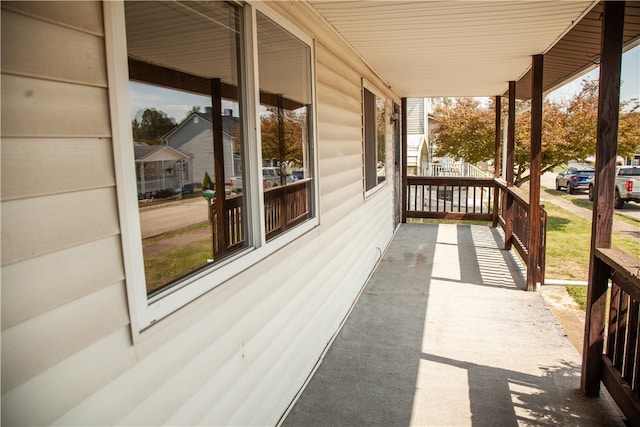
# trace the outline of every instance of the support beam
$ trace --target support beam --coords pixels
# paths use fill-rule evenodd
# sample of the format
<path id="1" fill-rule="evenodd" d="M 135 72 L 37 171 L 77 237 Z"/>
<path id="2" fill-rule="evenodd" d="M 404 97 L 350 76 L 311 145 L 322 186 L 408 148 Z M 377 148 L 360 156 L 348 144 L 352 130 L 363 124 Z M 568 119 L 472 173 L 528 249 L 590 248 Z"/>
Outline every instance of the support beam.
<path id="1" fill-rule="evenodd" d="M 516 81 L 509 81 L 508 104 L 507 142 L 506 149 L 505 178 L 508 186 L 513 186 L 514 180 L 515 152 L 515 133 L 516 111 L 515 107 L 516 87 Z"/>
<path id="2" fill-rule="evenodd" d="M 502 101 L 501 96 L 495 96 L 495 133 L 494 156 L 494 178 L 499 178 L 501 175 L 501 113 Z M 494 188 L 493 203 L 494 206 L 493 213 L 492 227 L 497 227 L 499 219 L 498 211 L 499 199 L 499 192 L 497 188 Z"/>
<path id="3" fill-rule="evenodd" d="M 501 175 L 501 119 L 502 101 L 501 96 L 495 96 L 495 141 L 494 166 L 494 177 L 498 179 Z"/>
<path id="4" fill-rule="evenodd" d="M 542 130 L 543 94 L 543 55 L 534 55 L 532 58 L 532 76 L 531 119 L 530 188 L 529 199 L 529 232 L 527 274 L 527 291 L 535 291 L 538 274 L 540 239 L 540 190 Z"/>
<path id="5" fill-rule="evenodd" d="M 614 190 L 619 110 L 620 79 L 625 2 L 603 2 L 604 9 L 602 23 L 601 55 L 597 131 L 595 188 L 594 194 L 590 264 L 584 339 L 581 388 L 586 396 L 599 396 L 602 367 L 602 357 L 604 337 L 606 296 L 609 274 L 607 265 L 595 256 L 595 248 L 610 248 L 613 219 Z"/>
<path id="6" fill-rule="evenodd" d="M 512 187 L 514 183 L 515 145 L 515 122 L 516 114 L 515 107 L 516 85 L 516 81 L 509 81 L 508 102 L 507 139 L 506 140 L 506 162 L 503 166 L 505 173 L 505 179 L 507 187 Z M 514 212 L 513 205 L 513 197 L 510 193 L 506 193 L 503 199 L 505 224 L 505 249 L 508 250 L 512 249 L 513 235 Z"/>
<path id="7" fill-rule="evenodd" d="M 401 137 L 402 150 L 401 148 L 402 166 L 401 172 L 402 186 L 402 217 L 401 219 L 402 223 L 407 223 L 407 201 L 408 197 L 407 188 L 407 121 L 407 98 L 401 98 L 401 122 L 402 126 Z"/>
<path id="8" fill-rule="evenodd" d="M 225 213 L 225 206 L 226 200 L 225 189 L 223 135 L 222 112 L 222 85 L 220 79 L 215 78 L 210 80 L 211 88 L 212 120 L 214 163 L 215 189 L 216 231 L 216 236 L 217 252 L 213 255 L 223 255 L 226 251 L 229 240 L 228 219 Z"/>

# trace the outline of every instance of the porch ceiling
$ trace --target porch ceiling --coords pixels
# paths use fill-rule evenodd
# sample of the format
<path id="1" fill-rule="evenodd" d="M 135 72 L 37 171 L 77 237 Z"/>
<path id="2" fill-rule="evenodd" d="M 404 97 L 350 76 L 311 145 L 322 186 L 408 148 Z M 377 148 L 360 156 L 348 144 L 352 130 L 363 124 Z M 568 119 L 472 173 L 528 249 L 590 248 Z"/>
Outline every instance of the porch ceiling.
<path id="1" fill-rule="evenodd" d="M 598 1 L 528 1 L 516 2 L 494 1 L 461 2 L 441 1 L 342 1 L 308 0 L 313 9 L 326 20 L 399 95 L 405 97 L 456 96 L 492 96 L 505 93 L 509 81 L 524 79 L 518 86 L 518 97 L 528 97 L 530 89 L 526 79 L 530 68 L 532 55 L 553 53 L 546 62 L 545 91 L 554 88 L 593 66 L 597 61 L 600 45 L 600 18 L 601 8 Z M 628 2 L 625 29 L 625 44 L 630 45 L 638 42 L 640 31 L 640 2 Z"/>

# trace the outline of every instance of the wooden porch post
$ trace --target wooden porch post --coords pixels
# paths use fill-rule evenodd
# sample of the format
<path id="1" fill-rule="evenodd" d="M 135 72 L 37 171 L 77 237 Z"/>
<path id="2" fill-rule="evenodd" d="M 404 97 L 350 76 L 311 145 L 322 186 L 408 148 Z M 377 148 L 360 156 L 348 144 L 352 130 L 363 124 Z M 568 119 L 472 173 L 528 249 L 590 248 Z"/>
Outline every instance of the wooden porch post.
<path id="1" fill-rule="evenodd" d="M 506 149 L 506 163 L 503 167 L 505 168 L 505 178 L 507 187 L 512 187 L 514 184 L 515 142 L 515 124 L 516 114 L 515 107 L 516 85 L 516 81 L 509 81 L 508 102 L 507 140 Z M 504 205 L 503 210 L 506 224 L 505 228 L 505 249 L 509 251 L 512 247 L 513 235 L 513 197 L 507 192 L 503 201 Z"/>
<path id="2" fill-rule="evenodd" d="M 499 178 L 501 174 L 501 96 L 495 96 L 495 130 L 494 163 L 494 178 Z M 494 187 L 494 192 L 493 203 L 494 207 L 493 212 L 493 227 L 497 227 L 498 223 L 498 215 L 499 193 L 498 188 Z"/>
<path id="3" fill-rule="evenodd" d="M 402 149 L 401 147 L 402 167 L 401 171 L 402 181 L 402 220 L 401 218 L 402 223 L 407 223 L 407 200 L 408 196 L 407 187 L 407 98 L 401 98 L 401 123 L 402 127 L 401 136 L 401 141 Z"/>
<path id="4" fill-rule="evenodd" d="M 606 296 L 609 275 L 608 267 L 595 256 L 595 248 L 610 248 L 613 217 L 615 171 L 617 151 L 617 139 L 619 112 L 620 79 L 625 2 L 603 2 L 604 11 L 602 20 L 601 53 L 597 131 L 595 189 L 594 194 L 589 279 L 587 299 L 581 383 L 581 388 L 585 395 L 594 397 L 599 395 L 602 366 Z"/>
<path id="5" fill-rule="evenodd" d="M 215 207 L 217 219 L 215 225 L 217 242 L 214 242 L 214 248 L 217 243 L 217 252 L 213 255 L 223 254 L 226 252 L 229 239 L 228 220 L 225 214 L 226 195 L 225 190 L 223 139 L 222 108 L 222 93 L 221 80 L 215 77 L 211 82 L 212 121 L 213 139 L 215 186 Z"/>
<path id="6" fill-rule="evenodd" d="M 494 177 L 497 178 L 501 176 L 501 110 L 502 112 L 501 103 L 501 96 L 495 96 L 495 143 L 494 166 Z"/>
<path id="7" fill-rule="evenodd" d="M 531 151 L 529 207 L 529 232 L 527 272 L 527 291 L 532 291 L 536 290 L 536 284 L 538 277 L 539 250 L 540 244 L 540 183 L 541 161 L 542 123 L 543 101 L 543 55 L 533 55 L 532 60 L 531 136 Z"/>

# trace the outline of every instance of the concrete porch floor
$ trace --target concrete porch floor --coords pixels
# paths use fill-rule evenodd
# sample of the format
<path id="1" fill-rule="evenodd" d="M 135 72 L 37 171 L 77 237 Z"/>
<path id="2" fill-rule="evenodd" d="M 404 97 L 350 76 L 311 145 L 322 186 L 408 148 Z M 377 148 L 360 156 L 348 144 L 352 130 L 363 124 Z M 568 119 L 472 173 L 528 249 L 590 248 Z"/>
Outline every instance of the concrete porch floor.
<path id="1" fill-rule="evenodd" d="M 624 426 L 622 419 L 606 397 L 587 399 L 579 392 L 581 359 L 544 302 L 539 292 L 524 292 L 524 270 L 512 252 L 501 250 L 502 240 L 499 230 L 484 226 L 449 224 L 408 224 L 402 225 L 343 327 L 308 384 L 282 423 L 286 426 L 533 426 L 569 425 L 574 426 Z"/>

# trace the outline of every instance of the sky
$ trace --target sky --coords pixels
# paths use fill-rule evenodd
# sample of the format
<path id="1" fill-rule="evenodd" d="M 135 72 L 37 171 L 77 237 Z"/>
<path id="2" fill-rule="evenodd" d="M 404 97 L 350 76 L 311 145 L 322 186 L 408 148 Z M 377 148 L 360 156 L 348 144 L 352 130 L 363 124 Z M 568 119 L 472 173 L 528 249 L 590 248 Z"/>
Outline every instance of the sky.
<path id="1" fill-rule="evenodd" d="M 146 108 L 152 107 L 162 111 L 179 122 L 185 117 L 187 112 L 195 105 L 201 106 L 203 111 L 205 106 L 210 106 L 210 101 L 208 97 L 200 96 L 178 91 L 167 90 L 138 83 L 130 82 L 131 108 L 131 118 Z M 640 99 L 640 45 L 623 54 L 622 61 L 622 73 L 621 100 L 628 100 L 634 98 Z M 599 67 L 576 79 L 547 95 L 552 100 L 558 102 L 570 99 L 580 91 L 581 83 L 583 79 L 599 79 Z M 232 108 L 232 106 L 223 104 L 223 108 Z M 239 114 L 235 110 L 234 115 Z"/>
<path id="2" fill-rule="evenodd" d="M 621 81 L 622 81 L 620 99 L 624 101 L 634 98 L 640 99 L 640 45 L 624 53 L 622 58 Z M 580 91 L 581 83 L 584 79 L 598 80 L 599 76 L 599 67 L 586 74 L 575 79 L 569 83 L 550 93 L 548 96 L 551 100 L 558 102 L 569 99 L 575 95 Z"/>

